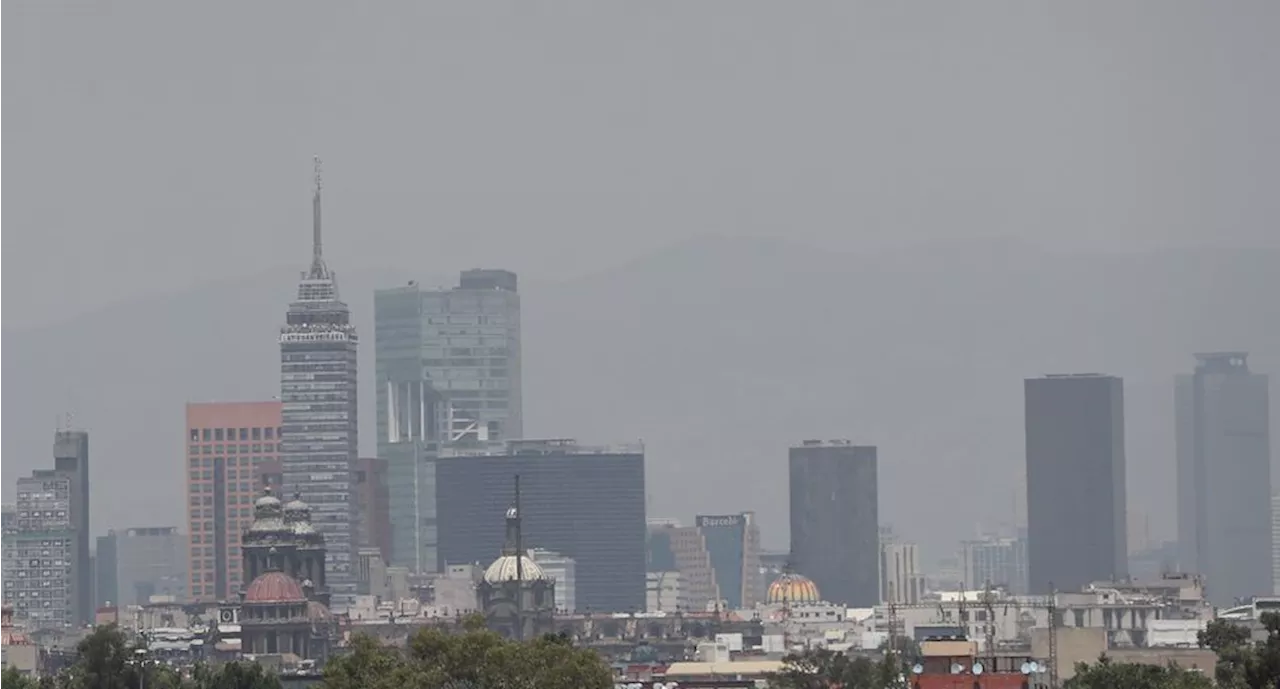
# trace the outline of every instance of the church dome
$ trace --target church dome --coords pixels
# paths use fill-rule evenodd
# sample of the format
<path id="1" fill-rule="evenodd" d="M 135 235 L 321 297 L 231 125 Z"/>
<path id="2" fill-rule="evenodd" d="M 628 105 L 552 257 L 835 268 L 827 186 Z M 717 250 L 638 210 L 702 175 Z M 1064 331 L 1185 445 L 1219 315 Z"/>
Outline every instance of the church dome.
<path id="1" fill-rule="evenodd" d="M 293 499 L 289 502 L 283 505 L 283 511 L 286 518 L 301 519 L 309 519 L 310 515 L 310 508 L 308 504 L 301 500 L 300 493 L 295 493 Z"/>
<path id="2" fill-rule="evenodd" d="M 810 579 L 801 575 L 789 572 L 783 574 L 769 585 L 765 602 L 772 604 L 814 603 L 821 601 L 820 593 L 815 583 Z"/>
<path id="3" fill-rule="evenodd" d="M 311 507 L 302 500 L 299 493 L 295 493 L 291 501 L 283 505 L 283 521 L 287 528 L 297 536 L 311 537 L 318 533 L 311 523 Z"/>
<path id="4" fill-rule="evenodd" d="M 273 495 L 269 486 L 264 489 L 264 494 L 255 501 L 254 510 L 254 520 L 249 529 L 249 534 L 260 534 L 278 532 L 287 532 L 288 528 L 282 516 L 283 512 L 280 500 Z"/>
<path id="5" fill-rule="evenodd" d="M 306 600 L 305 596 L 300 585 L 295 579 L 280 571 L 269 571 L 260 575 L 252 581 L 246 590 L 244 598 L 244 603 L 299 603 Z"/>
<path id="6" fill-rule="evenodd" d="M 503 555 L 493 562 L 486 570 L 484 576 L 485 581 L 492 584 L 497 584 L 517 580 L 517 557 L 513 555 Z M 542 580 L 547 578 L 542 569 L 533 559 L 527 556 L 521 556 L 519 559 L 524 581 Z"/>
<path id="7" fill-rule="evenodd" d="M 270 486 L 264 487 L 264 494 L 255 501 L 255 514 L 259 512 L 279 513 L 281 508 L 281 501 L 272 494 Z"/>

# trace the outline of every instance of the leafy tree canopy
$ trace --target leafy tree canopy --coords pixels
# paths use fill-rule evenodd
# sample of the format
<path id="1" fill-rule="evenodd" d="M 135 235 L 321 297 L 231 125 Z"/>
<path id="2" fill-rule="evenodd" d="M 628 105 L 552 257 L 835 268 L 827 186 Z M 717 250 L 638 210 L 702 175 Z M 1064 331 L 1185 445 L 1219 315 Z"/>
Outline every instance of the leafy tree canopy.
<path id="1" fill-rule="evenodd" d="M 41 683 L 36 679 L 26 675 L 19 671 L 13 666 L 4 668 L 2 676 L 0 676 L 0 684 L 6 689 L 39 689 Z"/>
<path id="2" fill-rule="evenodd" d="M 1171 666 L 1164 667 L 1153 665 L 1112 662 L 1105 655 L 1095 664 L 1077 664 L 1076 675 L 1065 683 L 1064 689 L 1212 689 L 1215 683 L 1204 674 Z"/>
<path id="3" fill-rule="evenodd" d="M 548 636 L 525 643 L 510 641 L 484 628 L 481 618 L 468 620 L 463 633 L 453 634 L 432 628 L 424 628 L 412 636 L 405 650 L 388 647 L 369 637 L 356 637 L 348 654 L 330 660 L 324 671 L 324 689 L 462 689 L 466 688 L 531 689 L 610 689 L 613 683 L 611 670 L 593 650 L 576 648 L 564 637 Z"/>
<path id="4" fill-rule="evenodd" d="M 1231 620 L 1213 620 L 1198 636 L 1199 645 L 1216 651 L 1219 658 L 1215 675 L 1219 687 L 1226 689 L 1274 689 L 1280 686 L 1280 613 L 1269 612 L 1261 614 L 1259 622 L 1267 634 L 1262 641 L 1254 641 L 1248 628 Z"/>
<path id="5" fill-rule="evenodd" d="M 770 678 L 770 686 L 782 689 L 886 689 L 900 687 L 899 680 L 905 669 L 900 655 L 888 654 L 878 661 L 865 656 L 853 656 L 823 648 L 814 648 L 785 656 L 783 669 Z"/>

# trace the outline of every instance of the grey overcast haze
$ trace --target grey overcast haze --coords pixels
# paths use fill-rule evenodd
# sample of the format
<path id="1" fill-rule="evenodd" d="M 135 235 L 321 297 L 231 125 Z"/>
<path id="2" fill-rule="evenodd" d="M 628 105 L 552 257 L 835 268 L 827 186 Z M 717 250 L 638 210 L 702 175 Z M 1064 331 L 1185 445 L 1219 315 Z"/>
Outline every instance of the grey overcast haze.
<path id="1" fill-rule="evenodd" d="M 787 547 L 786 446 L 806 438 L 847 438 L 880 446 L 880 519 L 936 559 L 976 529 L 1024 518 L 1022 378 L 1050 372 L 1104 372 L 1125 378 L 1129 511 L 1156 540 L 1174 538 L 1173 375 L 1191 371 L 1195 350 L 1246 350 L 1253 371 L 1280 374 L 1280 1 L 1027 2 L 78 2 L 3 2 L 4 201 L 3 210 L 3 472 L 9 478 L 46 464 L 60 415 L 91 432 L 92 530 L 185 523 L 183 405 L 189 401 L 267 399 L 279 394 L 278 326 L 310 254 L 312 155 L 323 157 L 325 255 L 361 334 L 361 454 L 373 455 L 373 290 L 414 280 L 445 286 L 467 267 L 508 267 L 522 278 L 525 435 L 646 443 L 650 517 L 755 509 L 768 547 Z"/>

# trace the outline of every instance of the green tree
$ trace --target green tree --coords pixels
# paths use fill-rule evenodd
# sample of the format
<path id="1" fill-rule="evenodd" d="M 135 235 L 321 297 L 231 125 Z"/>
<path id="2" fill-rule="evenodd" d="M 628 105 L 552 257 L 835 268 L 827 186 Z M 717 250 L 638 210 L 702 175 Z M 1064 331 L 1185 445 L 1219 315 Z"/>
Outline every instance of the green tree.
<path id="1" fill-rule="evenodd" d="M 376 638 L 358 633 L 352 638 L 350 650 L 346 653 L 332 659 L 324 666 L 323 683 L 324 689 L 393 689 L 398 686 L 405 689 L 421 686 L 416 682 L 406 682 L 409 669 L 404 656 L 398 649 L 382 645 Z"/>
<path id="2" fill-rule="evenodd" d="M 1199 646 L 1215 651 L 1218 657 L 1215 676 L 1219 686 L 1225 689 L 1249 689 L 1247 678 L 1250 666 L 1256 663 L 1256 655 L 1248 628 L 1228 620 L 1217 619 L 1209 622 L 1205 629 L 1197 634 Z"/>
<path id="3" fill-rule="evenodd" d="M 173 668 L 150 661 L 146 656 L 145 649 L 138 645 L 114 625 L 99 626 L 77 645 L 78 660 L 70 669 L 57 679 L 57 684 L 68 689 L 137 689 L 141 686 L 145 689 L 181 689 L 183 679 Z"/>
<path id="4" fill-rule="evenodd" d="M 785 656 L 783 669 L 770 678 L 770 686 L 782 689 L 887 689 L 897 686 L 902 670 L 901 660 L 890 653 L 878 662 L 864 656 L 853 656 L 823 648 L 814 648 Z"/>
<path id="5" fill-rule="evenodd" d="M 1128 663 L 1114 663 L 1104 655 L 1094 664 L 1081 663 L 1077 665 L 1075 675 L 1065 683 L 1064 689 L 1212 689 L 1215 683 L 1204 674 L 1175 667 Z"/>
<path id="6" fill-rule="evenodd" d="M 609 689 L 612 685 L 612 671 L 593 650 L 574 647 L 568 638 L 550 635 L 528 642 L 513 642 L 485 629 L 482 618 L 467 620 L 462 633 L 450 633 L 434 628 L 424 628 L 413 635 L 404 650 L 387 647 L 370 637 L 356 637 L 349 652 L 330 661 L 324 669 L 324 689 Z"/>
<path id="7" fill-rule="evenodd" d="M 1261 615 L 1259 621 L 1268 634 L 1262 641 L 1253 642 L 1249 630 L 1244 626 L 1228 620 L 1213 620 L 1198 636 L 1199 645 L 1214 650 L 1218 657 L 1216 676 L 1218 686 L 1227 689 L 1273 689 L 1280 686 L 1280 613 L 1269 612 Z"/>
<path id="8" fill-rule="evenodd" d="M 279 678 L 260 664 L 249 662 L 230 662 L 213 666 L 201 665 L 194 670 L 192 679 L 193 689 L 281 689 Z"/>
<path id="9" fill-rule="evenodd" d="M 40 689 L 40 683 L 38 679 L 27 675 L 19 671 L 13 666 L 4 668 L 2 676 L 0 676 L 0 684 L 6 689 Z"/>
<path id="10" fill-rule="evenodd" d="M 918 642 L 908 636 L 897 635 L 893 642 L 894 650 L 904 662 L 909 664 L 917 662 L 922 658 L 920 646 Z M 885 653 L 889 652 L 889 639 L 887 639 L 878 646 L 878 652 Z"/>

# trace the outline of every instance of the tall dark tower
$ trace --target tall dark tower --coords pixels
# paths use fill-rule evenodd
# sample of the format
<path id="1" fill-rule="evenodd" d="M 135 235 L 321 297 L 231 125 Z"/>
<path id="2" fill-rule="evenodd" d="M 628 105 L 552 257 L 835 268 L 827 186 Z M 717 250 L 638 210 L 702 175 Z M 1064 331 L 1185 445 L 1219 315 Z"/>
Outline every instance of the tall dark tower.
<path id="1" fill-rule="evenodd" d="M 1052 590 L 1073 591 L 1093 582 L 1127 577 L 1127 537 L 1123 382 L 1120 378 L 1098 374 L 1065 374 L 1025 380 L 1025 416 L 1029 586 L 1032 594 L 1048 594 Z"/>
<path id="2" fill-rule="evenodd" d="M 302 274 L 295 301 L 290 304 L 280 335 L 282 424 L 280 457 L 285 490 L 298 493 L 313 509 L 316 529 L 323 535 L 327 550 L 327 579 L 336 609 L 346 609 L 356 592 L 355 561 L 357 522 L 355 487 L 358 456 L 357 411 L 357 337 L 347 305 L 339 299 L 335 275 L 327 267 L 322 254 L 320 169 L 317 158 L 313 203 L 313 252 L 310 269 Z"/>
<path id="3" fill-rule="evenodd" d="M 879 542 L 877 448 L 873 446 L 857 446 L 846 440 L 829 441 L 809 440 L 789 450 L 791 562 L 797 572 L 812 580 L 828 602 L 860 607 L 877 605 L 879 601 Z"/>
<path id="4" fill-rule="evenodd" d="M 1175 392 L 1177 450 L 1179 558 L 1183 570 L 1205 575 L 1209 599 L 1216 605 L 1229 606 L 1238 598 L 1269 594 L 1272 590 L 1271 472 L 1268 376 L 1250 372 L 1244 351 L 1196 354 L 1197 364 L 1194 374 L 1177 376 Z"/>
<path id="5" fill-rule="evenodd" d="M 89 437 L 87 432 L 76 430 L 60 430 L 55 432 L 53 451 L 56 473 L 66 475 L 71 481 L 71 512 L 75 537 L 75 563 L 73 567 L 74 587 L 74 619 L 81 624 L 92 623 L 94 616 L 93 575 L 91 571 L 89 547 L 90 537 L 90 520 Z"/>

